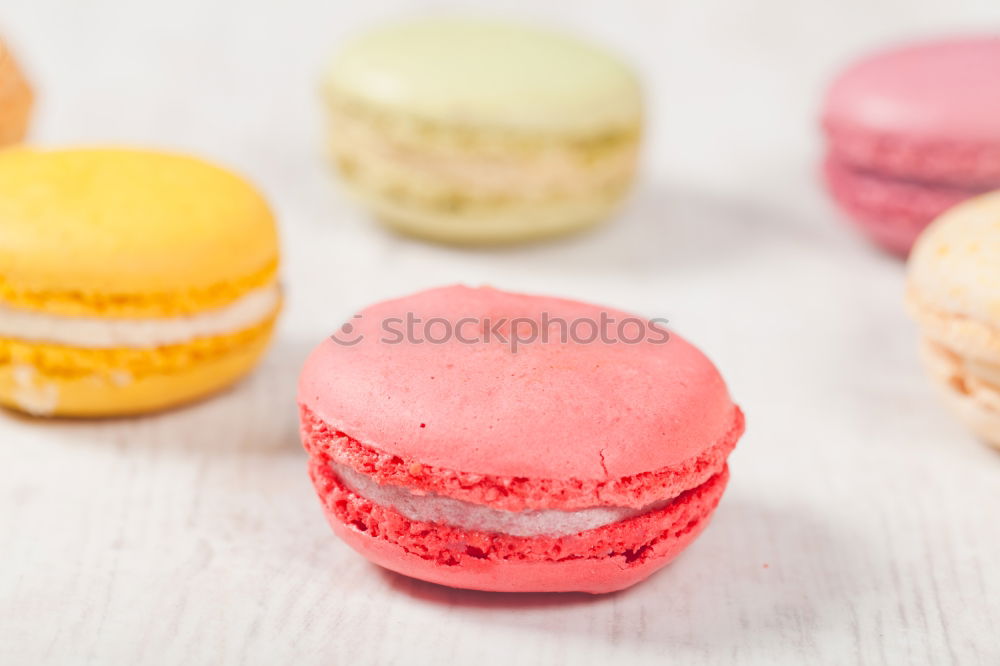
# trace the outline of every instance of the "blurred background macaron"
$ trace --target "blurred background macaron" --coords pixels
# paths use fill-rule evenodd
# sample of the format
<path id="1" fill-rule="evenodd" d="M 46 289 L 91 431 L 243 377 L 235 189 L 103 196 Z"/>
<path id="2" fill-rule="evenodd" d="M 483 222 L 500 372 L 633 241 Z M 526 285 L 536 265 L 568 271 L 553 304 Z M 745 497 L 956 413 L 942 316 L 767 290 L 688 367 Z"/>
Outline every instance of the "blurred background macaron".
<path id="1" fill-rule="evenodd" d="M 194 158 L 146 151 L 115 149 L 32 150 L 15 148 L 0 153 L 0 404 L 37 415 L 104 416 L 134 413 L 177 405 L 220 389 L 250 370 L 267 345 L 282 300 L 277 282 L 278 244 L 273 217 L 263 197 L 248 183 L 230 172 Z"/>
<path id="2" fill-rule="evenodd" d="M 980 437 L 996 447 L 1000 447 L 1000 190 L 970 200 L 950 210 L 931 225 L 917 240 L 908 262 L 908 307 L 922 331 L 922 356 L 929 373 L 956 414 Z"/>
<path id="3" fill-rule="evenodd" d="M 576 230 L 609 217 L 633 181 L 641 132 L 642 108 L 639 83 L 628 66 L 603 50 L 568 36 L 526 26 L 470 19 L 425 19 L 379 27 L 347 44 L 327 68 L 324 85 L 333 159 L 347 187 L 385 223 L 409 234 L 450 243 L 510 243 Z"/>
<path id="4" fill-rule="evenodd" d="M 827 95 L 822 121 L 828 145 L 824 171 L 829 191 L 842 209 L 878 244 L 893 253 L 905 256 L 920 231 L 945 210 L 969 197 L 1000 187 L 1000 35 L 922 42 L 880 52 L 853 64 L 834 81 Z"/>
<path id="5" fill-rule="evenodd" d="M 0 40 L 0 147 L 21 141 L 27 133 L 33 100 L 33 93 L 14 56 L 4 43 Z"/>

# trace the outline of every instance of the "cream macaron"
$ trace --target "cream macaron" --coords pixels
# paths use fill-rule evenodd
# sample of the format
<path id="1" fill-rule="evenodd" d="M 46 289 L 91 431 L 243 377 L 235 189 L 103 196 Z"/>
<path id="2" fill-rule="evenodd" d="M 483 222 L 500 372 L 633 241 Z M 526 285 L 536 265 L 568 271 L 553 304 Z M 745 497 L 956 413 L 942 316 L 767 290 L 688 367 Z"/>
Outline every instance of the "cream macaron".
<path id="1" fill-rule="evenodd" d="M 266 347 L 282 301 L 277 279 L 278 245 L 274 220 L 268 205 L 254 187 L 231 172 L 191 157 L 146 151 L 113 149 L 36 150 L 15 148 L 0 152 L 0 404 L 37 415 L 108 416 L 135 413 L 177 405 L 219 390 L 250 370 Z"/>
<path id="2" fill-rule="evenodd" d="M 948 211 L 929 226 L 918 239 L 910 255 L 908 266 L 908 307 L 922 330 L 922 357 L 932 377 L 958 416 L 980 437 L 992 445 L 1000 447 L 1000 190 L 970 200 Z"/>
<path id="3" fill-rule="evenodd" d="M 347 188 L 385 222 L 406 233 L 451 243 L 508 243 L 571 231 L 607 218 L 627 192 L 635 171 L 642 124 L 642 103 L 636 75 L 617 58 L 581 40 L 545 30 L 499 22 L 456 18 L 419 20 L 382 26 L 348 43 L 328 67 L 324 84 L 330 127 L 330 150 Z"/>

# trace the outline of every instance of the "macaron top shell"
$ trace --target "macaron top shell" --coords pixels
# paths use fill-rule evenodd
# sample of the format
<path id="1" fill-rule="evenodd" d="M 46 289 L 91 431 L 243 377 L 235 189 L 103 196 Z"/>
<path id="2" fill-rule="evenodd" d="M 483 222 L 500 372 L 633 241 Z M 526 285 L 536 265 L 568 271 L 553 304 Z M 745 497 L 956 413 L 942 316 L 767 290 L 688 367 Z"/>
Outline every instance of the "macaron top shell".
<path id="1" fill-rule="evenodd" d="M 389 454 L 461 472 L 510 477 L 605 480 L 678 465 L 723 440 L 739 415 L 717 370 L 701 352 L 677 336 L 652 327 L 639 337 L 637 322 L 623 336 L 641 343 L 586 341 L 590 325 L 578 324 L 576 339 L 564 338 L 553 320 L 601 322 L 602 317 L 640 322 L 628 313 L 567 300 L 456 286 L 427 291 L 372 306 L 358 315 L 348 327 L 320 345 L 308 359 L 299 382 L 299 402 L 333 427 L 364 444 Z M 549 341 L 519 345 L 515 351 L 510 342 L 512 327 L 526 337 L 546 316 L 551 325 Z M 434 323 L 413 325 L 415 342 L 405 342 L 407 316 Z M 424 332 L 439 341 L 450 326 L 453 336 L 437 344 L 426 340 Z"/>
<path id="2" fill-rule="evenodd" d="M 1000 143 L 1000 34 L 920 43 L 879 53 L 857 63 L 842 74 L 831 87 L 826 101 L 824 123 L 831 129 L 859 130 L 899 135 L 911 135 L 915 138 Z"/>
<path id="3" fill-rule="evenodd" d="M 0 152 L 0 285 L 8 292 L 64 293 L 113 297 L 146 292 L 209 291 L 242 279 L 249 287 L 271 276 L 277 264 L 278 246 L 273 217 L 266 202 L 250 184 L 230 172 L 192 157 L 137 150 L 105 149 L 40 150 L 19 149 Z"/>
<path id="4" fill-rule="evenodd" d="M 581 41 L 557 33 L 505 23 L 460 19 L 429 19 L 383 26 L 352 41 L 335 59 L 328 70 L 325 83 L 328 94 L 438 122 L 454 123 L 471 127 L 532 132 L 587 133 L 635 127 L 642 113 L 638 82 L 621 61 Z"/>
<path id="5" fill-rule="evenodd" d="M 1000 327 L 1000 190 L 977 197 L 951 209 L 928 227 L 917 241 L 910 255 L 908 266 L 909 287 L 922 304 L 939 312 L 955 314 Z"/>

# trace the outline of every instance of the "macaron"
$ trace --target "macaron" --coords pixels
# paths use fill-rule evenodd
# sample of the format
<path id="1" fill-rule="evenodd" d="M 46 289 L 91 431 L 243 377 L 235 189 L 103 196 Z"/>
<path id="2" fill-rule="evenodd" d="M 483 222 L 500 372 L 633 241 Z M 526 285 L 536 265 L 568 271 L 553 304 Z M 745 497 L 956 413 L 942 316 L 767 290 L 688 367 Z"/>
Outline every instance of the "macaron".
<path id="1" fill-rule="evenodd" d="M 930 376 L 958 417 L 986 442 L 1000 448 L 1000 190 L 969 200 L 947 212 L 927 228 L 917 241 L 909 258 L 907 300 L 910 312 L 920 326 L 922 338 L 922 357 Z"/>
<path id="2" fill-rule="evenodd" d="M 827 94 L 822 121 L 828 145 L 824 173 L 831 196 L 870 238 L 890 252 L 906 256 L 918 234 L 937 216 L 957 203 L 1000 186 L 1000 35 L 963 37 L 917 43 L 882 51 L 857 62 L 835 79 Z"/>
<path id="3" fill-rule="evenodd" d="M 0 404 L 32 414 L 85 417 L 123 415 L 174 406 L 220 390 L 250 370 L 267 346 L 282 298 L 276 278 L 279 254 L 274 220 L 266 202 L 250 184 L 234 174 L 193 157 L 127 149 L 32 150 L 15 148 L 0 152 Z"/>
<path id="4" fill-rule="evenodd" d="M 21 141 L 27 132 L 33 99 L 33 95 L 29 85 L 13 55 L 4 43 L 0 40 L 0 147 Z"/>
<path id="5" fill-rule="evenodd" d="M 347 43 L 325 71 L 324 88 L 329 120 L 329 147 L 346 188 L 384 222 L 402 232 L 442 242 L 470 244 L 510 243 L 577 230 L 609 217 L 633 182 L 642 124 L 642 105 L 637 77 L 622 61 L 589 43 L 547 30 L 500 22 L 455 18 L 418 20 L 379 27 Z"/>
<path id="6" fill-rule="evenodd" d="M 378 565 L 411 577 L 458 588 L 514 592 L 579 591 L 604 594 L 639 582 L 672 560 L 702 532 L 721 497 L 728 478 L 727 458 L 744 430 L 744 420 L 717 369 L 698 349 L 656 323 L 620 311 L 563 299 L 452 285 L 373 305 L 316 348 L 303 367 L 298 390 L 302 441 L 308 453 L 311 477 L 333 531 L 350 546 Z"/>

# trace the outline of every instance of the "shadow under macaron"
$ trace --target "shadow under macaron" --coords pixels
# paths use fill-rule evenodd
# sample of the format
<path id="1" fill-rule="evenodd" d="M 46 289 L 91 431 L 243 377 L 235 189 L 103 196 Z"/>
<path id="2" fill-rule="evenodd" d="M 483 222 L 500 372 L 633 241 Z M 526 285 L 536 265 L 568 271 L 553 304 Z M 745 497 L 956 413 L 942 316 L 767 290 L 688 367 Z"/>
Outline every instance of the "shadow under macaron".
<path id="1" fill-rule="evenodd" d="M 465 622 L 506 625 L 545 633 L 545 639 L 557 640 L 568 635 L 593 642 L 596 648 L 616 647 L 634 653 L 676 650 L 676 655 L 737 650 L 766 660 L 768 647 L 781 638 L 809 642 L 818 634 L 844 632 L 848 629 L 825 621 L 827 615 L 837 615 L 866 593 L 861 582 L 870 568 L 868 547 L 849 526 L 837 525 L 795 503 L 777 504 L 759 502 L 744 494 L 724 499 L 705 533 L 673 562 L 635 586 L 602 596 L 579 593 L 500 593 L 455 589 L 412 579 L 371 565 L 369 569 L 393 592 L 403 594 L 416 602 L 461 610 Z M 791 615 L 798 618 L 798 636 L 789 636 L 778 617 Z"/>

